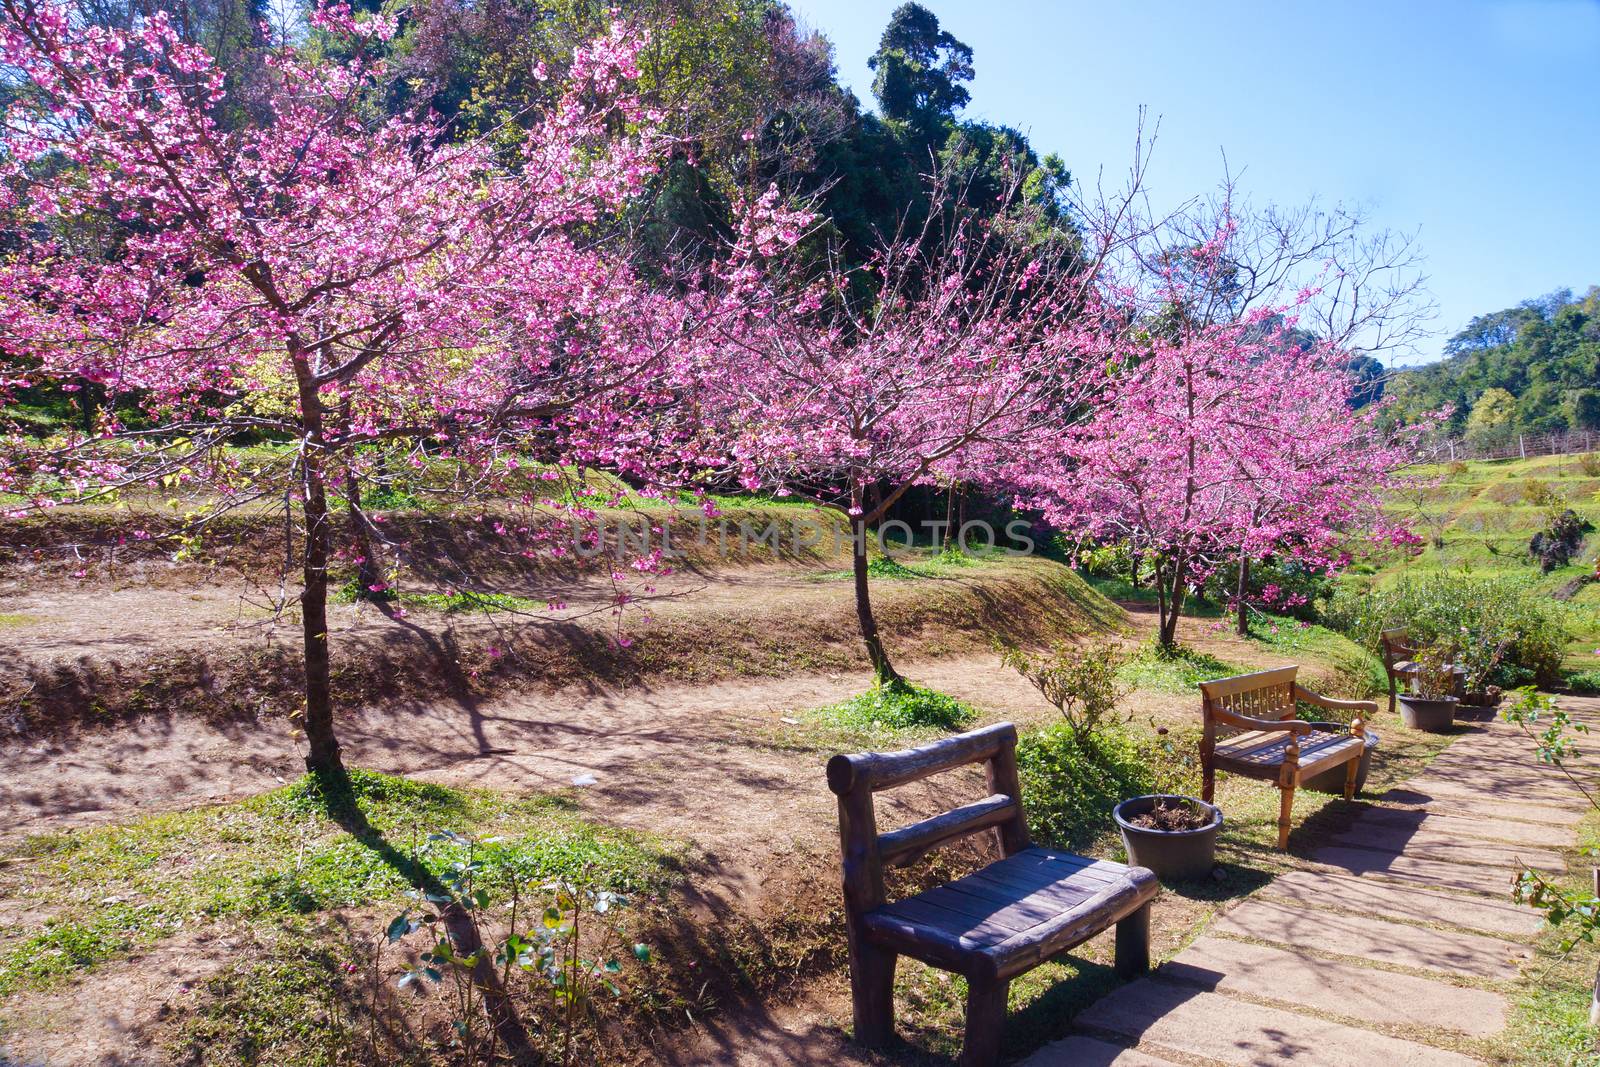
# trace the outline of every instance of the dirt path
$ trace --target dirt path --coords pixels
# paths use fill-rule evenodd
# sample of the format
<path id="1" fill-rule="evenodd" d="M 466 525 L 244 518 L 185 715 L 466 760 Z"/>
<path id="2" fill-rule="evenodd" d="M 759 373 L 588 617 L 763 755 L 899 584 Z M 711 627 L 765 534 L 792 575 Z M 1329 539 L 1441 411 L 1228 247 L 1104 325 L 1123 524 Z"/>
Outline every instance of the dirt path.
<path id="1" fill-rule="evenodd" d="M 833 818 L 831 797 L 822 786 L 820 754 L 790 751 L 783 736 L 797 732 L 794 712 L 843 699 L 871 683 L 865 671 L 721 683 L 523 693 L 481 705 L 468 701 L 443 702 L 404 712 L 355 714 L 340 724 L 349 764 L 451 784 L 490 786 L 514 792 L 549 791 L 592 780 L 579 798 L 607 820 L 723 849 L 771 839 L 775 824 Z M 125 819 L 131 816 L 248 796 L 281 784 L 301 772 L 301 749 L 284 724 L 214 726 L 172 714 L 149 717 L 126 727 L 35 744 L 14 754 L 0 789 L 0 807 L 11 813 L 13 829 L 29 832 Z M 908 664 L 913 679 L 970 700 L 994 716 L 1037 717 L 1043 712 L 1031 687 L 987 656 Z"/>

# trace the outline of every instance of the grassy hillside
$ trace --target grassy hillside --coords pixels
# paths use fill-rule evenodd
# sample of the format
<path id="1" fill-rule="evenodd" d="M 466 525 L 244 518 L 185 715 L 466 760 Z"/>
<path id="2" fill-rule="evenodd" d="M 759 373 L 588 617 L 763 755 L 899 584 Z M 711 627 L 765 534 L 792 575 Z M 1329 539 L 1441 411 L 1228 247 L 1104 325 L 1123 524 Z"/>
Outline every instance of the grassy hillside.
<path id="1" fill-rule="evenodd" d="M 1450 569 L 1487 577 L 1513 577 L 1528 581 L 1535 590 L 1564 605 L 1571 640 L 1567 665 L 1573 669 L 1592 669 L 1598 665 L 1592 651 L 1600 644 L 1600 583 L 1582 580 L 1593 573 L 1600 546 L 1600 466 L 1586 457 L 1558 456 L 1519 460 L 1476 461 L 1423 468 L 1418 472 L 1431 484 L 1398 493 L 1387 506 L 1396 517 L 1408 519 L 1427 542 L 1418 556 L 1361 564 L 1351 570 L 1348 580 L 1384 585 L 1404 574 L 1430 570 Z M 1552 508 L 1571 508 L 1592 525 L 1571 564 L 1543 574 L 1530 549 L 1530 541 L 1545 525 Z"/>

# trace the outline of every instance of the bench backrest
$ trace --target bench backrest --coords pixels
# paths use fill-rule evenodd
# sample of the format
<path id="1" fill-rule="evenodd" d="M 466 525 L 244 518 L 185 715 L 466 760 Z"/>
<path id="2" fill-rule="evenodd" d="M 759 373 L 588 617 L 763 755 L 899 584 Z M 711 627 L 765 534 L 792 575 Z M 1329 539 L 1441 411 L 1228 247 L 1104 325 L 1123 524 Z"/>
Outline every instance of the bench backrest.
<path id="1" fill-rule="evenodd" d="M 1379 641 L 1383 659 L 1386 667 L 1391 669 L 1396 663 L 1413 658 L 1416 651 L 1416 645 L 1405 628 L 1384 629 L 1380 634 Z"/>
<path id="2" fill-rule="evenodd" d="M 886 904 L 883 869 L 909 865 L 933 849 L 957 839 L 987 830 L 996 830 L 1002 854 L 1008 856 L 1030 847 L 1016 762 L 1017 731 L 1011 723 L 1001 723 L 903 751 L 833 756 L 826 767 L 829 787 L 838 797 L 844 885 L 847 908 L 858 914 Z M 980 761 L 985 765 L 989 796 L 881 835 L 877 829 L 873 794 Z"/>
<path id="3" fill-rule="evenodd" d="M 1289 666 L 1200 683 L 1204 731 L 1207 740 L 1239 733 L 1236 728 L 1216 720 L 1215 711 L 1222 710 L 1244 717 L 1265 720 L 1282 720 L 1294 717 L 1296 710 L 1295 687 L 1297 666 Z"/>

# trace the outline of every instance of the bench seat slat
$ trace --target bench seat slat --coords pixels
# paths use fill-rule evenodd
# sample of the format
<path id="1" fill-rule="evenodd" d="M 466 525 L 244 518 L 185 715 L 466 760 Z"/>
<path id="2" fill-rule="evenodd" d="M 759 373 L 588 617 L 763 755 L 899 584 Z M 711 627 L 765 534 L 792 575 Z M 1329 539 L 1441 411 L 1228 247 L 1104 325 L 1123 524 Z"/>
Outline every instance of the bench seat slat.
<path id="1" fill-rule="evenodd" d="M 1157 893 L 1158 884 L 1151 872 L 1105 861 L 1093 861 L 1052 850 L 1030 848 L 958 881 L 876 909 L 862 917 L 864 927 L 874 939 L 899 952 L 970 976 L 993 977 L 1015 973 L 1069 948 L 1136 910 Z"/>
<path id="2" fill-rule="evenodd" d="M 1063 910 L 1078 906 L 1113 883 L 1077 879 L 1067 882 L 1059 882 L 1022 894 L 999 883 L 974 884 L 959 888 L 952 884 L 935 888 L 921 895 L 921 900 L 977 920 L 982 924 L 992 924 L 1007 931 L 1006 937 L 1030 930 L 1060 914 Z"/>
<path id="3" fill-rule="evenodd" d="M 1320 769 L 1346 762 L 1363 749 L 1364 741 L 1348 735 L 1316 732 L 1300 738 L 1299 768 L 1304 775 Z M 1246 774 L 1277 770 L 1283 764 L 1288 741 L 1287 735 L 1281 735 L 1274 744 L 1251 746 L 1239 751 L 1231 741 L 1218 744 L 1215 750 L 1215 761 L 1220 768 Z"/>

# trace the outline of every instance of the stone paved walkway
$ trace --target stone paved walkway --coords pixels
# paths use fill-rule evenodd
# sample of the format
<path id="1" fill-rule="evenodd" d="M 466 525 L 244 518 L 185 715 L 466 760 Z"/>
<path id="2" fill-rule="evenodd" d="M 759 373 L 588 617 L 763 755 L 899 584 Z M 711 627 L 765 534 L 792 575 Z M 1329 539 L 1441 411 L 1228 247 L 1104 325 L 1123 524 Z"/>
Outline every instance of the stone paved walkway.
<path id="1" fill-rule="evenodd" d="M 1415 780 L 1383 796 L 1345 832 L 1309 853 L 1310 866 L 1280 877 L 1220 915 L 1202 937 L 1151 976 L 1128 984 L 1079 1015 L 1075 1034 L 1035 1052 L 1022 1067 L 1172 1067 L 1193 1064 L 1418 1067 L 1454 1067 L 1479 1062 L 1458 1050 L 1505 1028 L 1508 985 L 1531 959 L 1529 943 L 1541 924 L 1537 914 L 1509 902 L 1509 888 L 1519 860 L 1540 869 L 1565 870 L 1564 848 L 1573 847 L 1585 801 L 1559 772 L 1538 763 L 1531 743 L 1514 726 L 1488 722 L 1457 739 Z M 1600 698 L 1563 700 L 1574 717 L 1600 725 Z M 1600 759 L 1586 754 L 1579 773 L 1593 776 Z"/>

